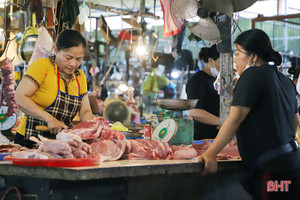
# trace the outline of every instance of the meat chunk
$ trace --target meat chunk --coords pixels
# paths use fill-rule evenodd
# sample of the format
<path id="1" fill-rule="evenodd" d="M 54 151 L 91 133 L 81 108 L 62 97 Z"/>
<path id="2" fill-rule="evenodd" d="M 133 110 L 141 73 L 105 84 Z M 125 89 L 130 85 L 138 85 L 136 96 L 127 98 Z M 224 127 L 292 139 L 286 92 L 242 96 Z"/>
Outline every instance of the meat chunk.
<path id="1" fill-rule="evenodd" d="M 126 157 L 130 160 L 142 160 L 144 159 L 149 160 L 170 159 L 172 158 L 172 151 L 168 144 L 169 143 L 155 141 L 153 140 L 135 139 L 137 140 L 128 140 L 127 144 L 126 153 Z"/>
<path id="2" fill-rule="evenodd" d="M 45 138 L 39 135 L 39 139 L 40 137 L 41 141 L 34 137 L 33 136 L 29 138 L 29 139 L 38 143 L 39 147 L 39 151 L 55 154 L 62 155 L 67 155 L 72 153 L 72 151 L 70 147 L 66 142 L 58 140 L 53 140 Z"/>
<path id="3" fill-rule="evenodd" d="M 173 153 L 173 159 L 190 159 L 194 158 L 198 156 L 198 154 L 195 148 L 194 148 L 190 145 L 186 146 L 182 145 L 178 146 L 173 145 L 169 147 L 172 149 Z"/>
<path id="4" fill-rule="evenodd" d="M 38 150 L 23 150 L 25 151 L 20 151 L 12 152 L 12 156 L 15 158 L 30 159 L 47 159 L 51 158 L 51 155 L 47 153 L 43 152 L 41 152 Z"/>
<path id="5" fill-rule="evenodd" d="M 98 140 L 98 141 L 91 143 L 91 146 L 94 153 L 99 154 L 100 154 L 101 161 L 109 161 L 118 160 L 123 154 L 125 150 L 126 146 L 126 140 L 125 136 L 121 133 L 117 131 L 106 128 L 105 128 L 103 132 L 101 132 L 101 136 Z"/>
<path id="6" fill-rule="evenodd" d="M 56 139 L 59 140 L 67 142 L 68 144 L 76 147 L 81 147 L 83 143 L 81 137 L 77 135 L 63 131 L 61 132 L 56 135 Z"/>
<path id="7" fill-rule="evenodd" d="M 11 116 L 15 113 L 17 112 L 17 106 L 15 97 L 14 84 L 13 79 L 14 81 L 14 68 L 12 63 L 10 59 L 8 58 L 7 58 L 3 61 L 3 65 L 1 69 L 2 77 L 2 85 L 0 101 L 0 105 L 4 105 L 3 104 L 4 101 L 8 107 L 6 114 L 7 116 Z"/>
<path id="8" fill-rule="evenodd" d="M 100 134 L 103 128 L 109 128 L 110 130 L 110 127 L 107 121 L 102 117 L 96 117 L 91 120 L 85 121 L 86 122 L 81 122 L 76 125 L 71 129 L 67 130 L 64 130 L 64 132 L 71 133 L 79 136 L 83 139 L 81 140 L 87 140 L 94 139 L 100 137 Z"/>

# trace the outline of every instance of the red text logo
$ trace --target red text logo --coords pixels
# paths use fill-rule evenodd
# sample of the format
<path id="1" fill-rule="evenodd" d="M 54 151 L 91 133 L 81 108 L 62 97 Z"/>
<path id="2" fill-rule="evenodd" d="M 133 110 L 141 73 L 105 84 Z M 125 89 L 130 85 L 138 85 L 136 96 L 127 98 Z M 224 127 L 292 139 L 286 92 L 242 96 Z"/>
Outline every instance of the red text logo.
<path id="1" fill-rule="evenodd" d="M 279 182 L 277 181 L 268 181 L 267 184 L 267 191 L 270 192 L 277 192 L 279 191 L 284 192 L 288 192 L 289 190 L 289 184 L 291 184 L 291 181 L 289 180 L 283 180 Z"/>

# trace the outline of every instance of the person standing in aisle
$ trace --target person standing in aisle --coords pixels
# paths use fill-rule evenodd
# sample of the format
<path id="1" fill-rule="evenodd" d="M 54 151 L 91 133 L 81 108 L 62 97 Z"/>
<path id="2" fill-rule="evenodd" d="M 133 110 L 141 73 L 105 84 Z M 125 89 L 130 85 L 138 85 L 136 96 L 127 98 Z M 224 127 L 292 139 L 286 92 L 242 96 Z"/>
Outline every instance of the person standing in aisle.
<path id="1" fill-rule="evenodd" d="M 219 96 L 213 85 L 220 70 L 220 54 L 217 50 L 216 45 L 214 45 L 209 48 L 205 47 L 201 49 L 198 55 L 199 59 L 203 60 L 207 64 L 204 68 L 193 75 L 187 82 L 186 91 L 188 99 L 198 99 L 198 101 L 195 109 L 190 109 L 189 114 L 194 120 L 194 140 L 209 139 L 214 139 L 218 132 L 217 128 L 219 124 Z"/>
<path id="2" fill-rule="evenodd" d="M 300 199 L 300 156 L 299 145 L 295 138 L 295 134 L 299 125 L 295 86 L 292 81 L 279 71 L 277 67 L 282 63 L 282 58 L 280 54 L 272 48 L 270 39 L 264 31 L 257 29 L 251 29 L 240 34 L 235 41 L 235 56 L 234 61 L 238 70 L 240 77 L 234 90 L 234 96 L 229 115 L 222 126 L 215 140 L 205 153 L 199 157 L 199 162 L 204 162 L 204 174 L 216 172 L 217 168 L 216 156 L 233 137 L 236 133 L 239 151 L 244 164 L 247 170 L 246 175 L 242 182 L 243 187 L 252 195 L 254 199 Z M 282 189 L 275 186 L 276 182 L 283 185 Z"/>
<path id="3" fill-rule="evenodd" d="M 84 50 L 86 46 L 86 42 L 84 38 L 79 32 L 72 30 L 63 30 L 58 36 L 54 49 L 55 57 L 41 58 L 33 62 L 29 67 L 16 90 L 16 100 L 20 110 L 26 114 L 18 127 L 15 139 L 15 143 L 28 147 L 32 147 L 35 143 L 29 140 L 29 136 L 36 136 L 41 135 L 47 138 L 54 139 L 59 132 L 63 129 L 72 128 L 72 120 L 79 111 L 80 121 L 87 121 L 94 117 L 91 110 L 87 93 L 87 85 L 86 78 L 82 70 L 78 68 L 82 63 L 84 56 Z M 50 131 L 46 132 L 35 130 L 38 125 L 48 126 Z"/>

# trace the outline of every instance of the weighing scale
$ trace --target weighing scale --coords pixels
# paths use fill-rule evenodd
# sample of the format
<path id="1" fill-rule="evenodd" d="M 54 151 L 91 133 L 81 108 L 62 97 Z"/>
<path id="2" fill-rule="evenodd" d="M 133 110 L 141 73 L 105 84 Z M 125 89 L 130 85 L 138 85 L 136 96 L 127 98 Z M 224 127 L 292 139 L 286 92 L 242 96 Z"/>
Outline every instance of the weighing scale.
<path id="1" fill-rule="evenodd" d="M 15 112 L 12 116 L 8 116 L 7 117 L 6 112 L 8 108 L 7 106 L 1 106 L 0 109 L 0 143 L 10 143 L 10 140 L 1 133 L 1 131 L 8 130 L 12 128 L 15 124 L 17 120 L 17 116 Z"/>
<path id="2" fill-rule="evenodd" d="M 151 135 L 151 139 L 163 142 L 167 142 L 171 145 L 188 145 L 193 144 L 194 130 L 194 124 L 193 120 L 187 119 L 183 117 L 183 111 L 186 110 L 191 109 L 195 107 L 198 100 L 194 100 L 172 99 L 156 99 L 156 102 L 159 107 L 166 109 L 163 119 L 164 119 L 156 128 Z"/>
<path id="3" fill-rule="evenodd" d="M 15 112 L 12 116 L 8 116 L 7 117 L 6 112 L 8 108 L 7 106 L 1 106 L 0 109 L 0 130 L 7 130 L 12 128 L 15 124 L 17 120 L 17 116 Z"/>

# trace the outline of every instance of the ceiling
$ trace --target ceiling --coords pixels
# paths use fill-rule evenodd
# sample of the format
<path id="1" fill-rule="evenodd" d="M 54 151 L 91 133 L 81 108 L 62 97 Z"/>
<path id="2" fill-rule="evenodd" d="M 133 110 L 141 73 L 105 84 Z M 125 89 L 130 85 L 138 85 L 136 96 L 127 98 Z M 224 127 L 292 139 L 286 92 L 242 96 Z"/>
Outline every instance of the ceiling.
<path id="1" fill-rule="evenodd" d="M 161 7 L 160 0 L 91 0 L 91 2 L 97 4 L 120 9 L 138 11 L 141 7 L 141 2 L 144 1 L 145 3 L 145 7 L 149 9 L 149 12 L 154 13 L 154 5 L 156 5 L 155 7 L 155 11 L 156 15 L 162 16 L 162 12 Z M 272 5 L 272 7 L 273 11 L 270 15 L 274 15 L 274 11 L 275 13 L 277 9 L 278 2 L 281 6 L 283 11 L 285 9 L 284 7 L 286 6 L 288 11 L 289 9 L 292 10 L 287 12 L 291 12 L 298 13 L 300 12 L 300 7 L 299 0 L 257 0 L 257 2 L 252 6 L 249 8 L 253 7 L 253 11 L 249 11 L 251 12 L 255 12 L 256 16 L 258 14 L 262 14 L 264 15 L 264 12 L 269 13 L 266 11 L 268 7 L 268 5 Z M 101 12 L 105 12 L 107 16 L 110 15 L 118 15 L 115 13 L 109 12 L 109 15 L 105 10 Z M 81 0 L 83 1 L 78 1 L 80 2 L 84 1 L 88 3 L 90 1 L 88 0 Z M 275 6 L 275 10 L 273 9 Z"/>

